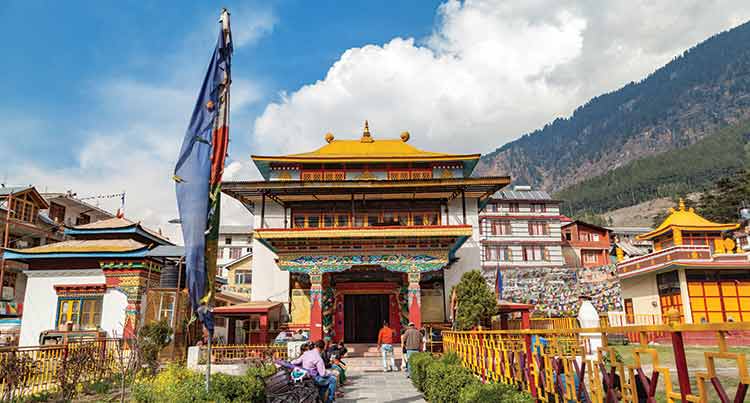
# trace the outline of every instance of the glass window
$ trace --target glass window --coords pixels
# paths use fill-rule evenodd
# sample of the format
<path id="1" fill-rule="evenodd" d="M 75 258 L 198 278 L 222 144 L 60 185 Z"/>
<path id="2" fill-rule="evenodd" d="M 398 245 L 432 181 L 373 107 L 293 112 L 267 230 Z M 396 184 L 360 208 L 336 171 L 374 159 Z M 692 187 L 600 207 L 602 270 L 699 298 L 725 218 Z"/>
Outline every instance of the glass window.
<path id="1" fill-rule="evenodd" d="M 325 215 L 323 218 L 323 226 L 327 228 L 330 228 L 335 226 L 335 216 L 333 215 Z"/>
<path id="2" fill-rule="evenodd" d="M 232 243 L 232 238 L 230 237 L 226 237 L 225 240 L 225 245 L 231 245 Z"/>
<path id="3" fill-rule="evenodd" d="M 252 278 L 252 272 L 250 271 L 245 270 L 243 271 L 236 271 L 234 276 L 235 282 L 235 284 L 251 284 Z"/>
<path id="4" fill-rule="evenodd" d="M 519 204 L 517 203 L 509 203 L 508 207 L 510 212 L 519 212 L 520 210 Z"/>
<path id="5" fill-rule="evenodd" d="M 529 235 L 536 236 L 545 235 L 549 235 L 549 227 L 547 222 L 543 221 L 529 221 L 528 226 L 529 231 Z"/>
<path id="6" fill-rule="evenodd" d="M 488 261 L 511 261 L 512 258 L 511 251 L 508 247 L 502 246 L 495 246 L 489 245 L 485 247 L 485 259 Z"/>
<path id="7" fill-rule="evenodd" d="M 349 225 L 349 216 L 347 215 L 338 215 L 337 222 L 337 226 L 342 227 L 348 227 Z"/>
<path id="8" fill-rule="evenodd" d="M 548 253 L 545 247 L 541 246 L 523 246 L 523 257 L 524 261 L 545 261 L 549 260 L 548 257 Z"/>
<path id="9" fill-rule="evenodd" d="M 158 320 L 166 320 L 171 323 L 173 318 L 174 306 L 174 294 L 170 293 L 161 293 L 160 296 L 158 311 Z"/>
<path id="10" fill-rule="evenodd" d="M 421 214 L 414 214 L 413 217 L 413 225 L 416 226 L 420 226 L 425 225 L 424 222 L 424 216 Z"/>
<path id="11" fill-rule="evenodd" d="M 409 222 L 409 214 L 407 213 L 402 212 L 397 214 L 397 225 L 403 226 L 407 226 L 410 225 Z"/>
<path id="12" fill-rule="evenodd" d="M 491 235 L 510 235 L 512 231 L 510 223 L 508 220 L 491 220 Z"/>
<path id="13" fill-rule="evenodd" d="M 58 327 L 64 328 L 68 322 L 72 323 L 75 330 L 91 330 L 96 329 L 101 325 L 102 302 L 102 297 L 96 298 L 68 298 L 60 299 L 58 303 Z"/>
<path id="14" fill-rule="evenodd" d="M 295 215 L 293 219 L 293 222 L 294 228 L 304 228 L 305 226 L 305 217 L 300 215 Z"/>
<path id="15" fill-rule="evenodd" d="M 307 227 L 310 228 L 318 228 L 320 225 L 320 220 L 319 216 L 315 215 L 311 215 L 307 217 Z"/>
<path id="16" fill-rule="evenodd" d="M 357 227 L 363 227 L 365 222 L 365 218 L 367 218 L 363 215 L 356 215 L 355 220 L 354 226 Z"/>
<path id="17" fill-rule="evenodd" d="M 377 226 L 379 221 L 379 219 L 378 215 L 373 214 L 369 214 L 367 217 L 367 220 L 368 226 Z"/>

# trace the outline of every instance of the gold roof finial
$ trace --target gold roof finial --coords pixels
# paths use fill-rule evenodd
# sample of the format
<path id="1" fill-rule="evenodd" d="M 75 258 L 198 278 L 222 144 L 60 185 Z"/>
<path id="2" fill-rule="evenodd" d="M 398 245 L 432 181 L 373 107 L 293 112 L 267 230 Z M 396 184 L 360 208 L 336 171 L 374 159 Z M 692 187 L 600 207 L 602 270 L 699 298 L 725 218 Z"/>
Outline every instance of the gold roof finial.
<path id="1" fill-rule="evenodd" d="M 333 133 L 329 132 L 327 133 L 326 133 L 324 137 L 327 143 L 331 143 L 334 139 L 334 137 Z"/>
<path id="2" fill-rule="evenodd" d="M 685 203 L 682 197 L 681 199 L 680 197 L 679 202 L 679 210 L 682 211 L 686 211 Z"/>
<path id="3" fill-rule="evenodd" d="M 365 120 L 363 134 L 360 141 L 363 143 L 370 143 L 374 142 L 374 141 L 371 136 L 369 129 L 369 125 L 367 120 Z"/>

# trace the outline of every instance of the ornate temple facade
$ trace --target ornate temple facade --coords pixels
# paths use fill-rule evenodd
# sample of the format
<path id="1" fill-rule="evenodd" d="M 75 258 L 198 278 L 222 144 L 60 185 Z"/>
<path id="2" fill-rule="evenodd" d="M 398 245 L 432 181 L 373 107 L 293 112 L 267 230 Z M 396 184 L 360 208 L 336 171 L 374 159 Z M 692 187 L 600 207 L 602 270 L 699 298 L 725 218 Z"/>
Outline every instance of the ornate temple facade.
<path id="1" fill-rule="evenodd" d="M 339 141 L 330 133 L 325 136 L 327 144 L 312 152 L 288 155 L 251 157 L 265 180 L 248 182 L 224 182 L 223 191 L 245 205 L 254 215 L 252 275 L 252 301 L 280 301 L 285 309 L 281 319 L 292 328 L 310 329 L 312 340 L 327 335 L 349 342 L 373 342 L 384 320 L 398 331 L 404 323 L 444 322 L 449 319 L 449 292 L 465 271 L 481 268 L 478 213 L 494 193 L 509 183 L 509 177 L 470 177 L 480 154 L 451 154 L 423 151 L 408 144 L 409 132 L 402 133 L 400 139 L 376 139 L 366 126 L 360 139 Z"/>
<path id="2" fill-rule="evenodd" d="M 700 216 L 681 201 L 677 209 L 670 209 L 670 215 L 655 229 L 637 236 L 638 241 L 653 241 L 653 251 L 644 255 L 627 258 L 622 248 L 616 251 L 618 260 L 617 269 L 621 284 L 625 310 L 629 323 L 636 323 L 641 315 L 663 316 L 673 309 L 679 312 L 686 323 L 702 323 L 750 321 L 750 252 L 742 250 L 731 237 L 731 233 L 739 228 L 738 224 L 712 222 Z"/>

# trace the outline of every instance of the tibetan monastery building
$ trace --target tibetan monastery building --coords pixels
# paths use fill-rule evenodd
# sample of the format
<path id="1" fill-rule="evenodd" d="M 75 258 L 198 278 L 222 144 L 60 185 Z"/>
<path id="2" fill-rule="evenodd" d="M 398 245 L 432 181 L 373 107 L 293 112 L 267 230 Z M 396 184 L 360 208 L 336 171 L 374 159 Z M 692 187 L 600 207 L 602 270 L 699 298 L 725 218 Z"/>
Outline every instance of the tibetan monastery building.
<path id="1" fill-rule="evenodd" d="M 374 342 L 379 328 L 385 320 L 398 331 L 404 323 L 444 322 L 448 319 L 449 293 L 465 271 L 480 269 L 478 212 L 494 193 L 509 183 L 509 177 L 470 177 L 480 155 L 449 154 L 423 151 L 408 144 L 409 132 L 402 133 L 400 139 L 380 139 L 373 137 L 366 124 L 361 139 L 339 140 L 329 133 L 324 137 L 328 144 L 312 152 L 279 156 L 255 156 L 251 157 L 265 180 L 248 182 L 224 182 L 222 191 L 244 204 L 254 215 L 252 300 L 283 302 L 285 311 L 282 315 L 291 328 L 309 329 L 313 340 L 326 335 L 349 342 Z"/>
<path id="2" fill-rule="evenodd" d="M 617 251 L 618 259 L 617 269 L 620 280 L 625 309 L 629 322 L 633 323 L 643 316 L 663 317 L 671 310 L 679 311 L 685 323 L 702 323 L 750 321 L 750 253 L 739 248 L 728 235 L 740 225 L 715 223 L 700 216 L 680 201 L 678 209 L 670 209 L 670 214 L 655 230 L 637 236 L 637 240 L 652 241 L 654 246 L 653 252 L 625 260 L 623 251 Z"/>

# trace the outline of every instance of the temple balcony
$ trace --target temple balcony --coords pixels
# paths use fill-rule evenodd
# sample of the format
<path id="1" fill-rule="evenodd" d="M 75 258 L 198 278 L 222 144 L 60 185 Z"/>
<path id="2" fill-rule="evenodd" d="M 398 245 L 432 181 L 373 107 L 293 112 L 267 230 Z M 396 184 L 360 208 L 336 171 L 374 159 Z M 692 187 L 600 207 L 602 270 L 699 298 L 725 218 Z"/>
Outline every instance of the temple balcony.
<path id="1" fill-rule="evenodd" d="M 619 262 L 617 266 L 618 275 L 622 278 L 627 278 L 646 273 L 674 267 L 713 268 L 750 268 L 750 253 L 727 253 L 723 251 L 717 252 L 713 246 L 701 245 L 676 245 L 638 257 Z"/>

